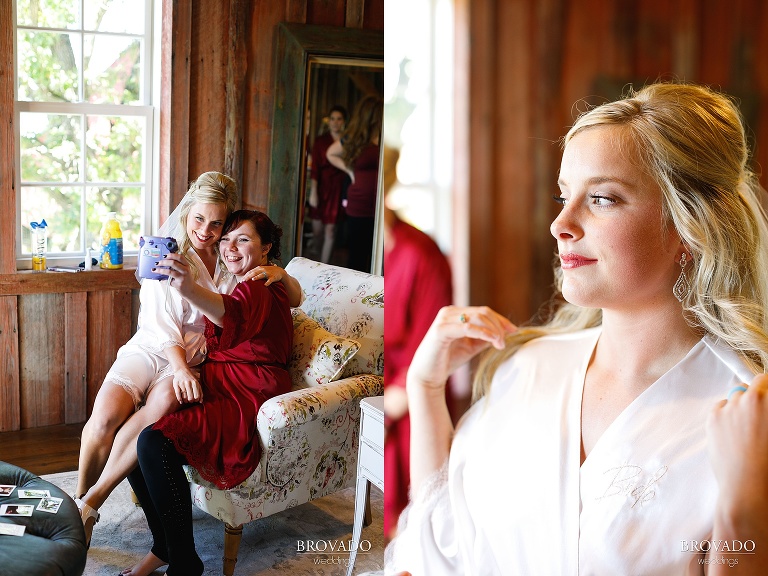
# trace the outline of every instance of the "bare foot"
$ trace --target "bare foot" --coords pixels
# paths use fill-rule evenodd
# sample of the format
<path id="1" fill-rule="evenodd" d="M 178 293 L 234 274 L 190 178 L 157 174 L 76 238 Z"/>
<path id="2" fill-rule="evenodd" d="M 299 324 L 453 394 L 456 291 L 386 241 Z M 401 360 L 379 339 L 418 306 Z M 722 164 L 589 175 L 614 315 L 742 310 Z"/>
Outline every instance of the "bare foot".
<path id="1" fill-rule="evenodd" d="M 120 576 L 148 576 L 158 569 L 168 564 L 156 556 L 150 551 L 141 561 L 132 568 L 122 571 Z"/>

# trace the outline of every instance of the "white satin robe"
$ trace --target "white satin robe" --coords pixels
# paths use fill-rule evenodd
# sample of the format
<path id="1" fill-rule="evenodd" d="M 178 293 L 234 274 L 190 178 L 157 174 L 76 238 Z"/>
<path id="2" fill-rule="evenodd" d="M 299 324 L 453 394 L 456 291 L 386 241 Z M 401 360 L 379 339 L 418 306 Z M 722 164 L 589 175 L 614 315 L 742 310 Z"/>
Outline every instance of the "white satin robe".
<path id="1" fill-rule="evenodd" d="M 497 370 L 489 396 L 473 406 L 462 419 L 453 441 L 447 470 L 435 476 L 410 505 L 401 521 L 406 528 L 387 550 L 387 575 L 408 569 L 414 576 L 473 575 L 676 575 L 703 574 L 702 556 L 690 552 L 690 541 L 710 539 L 718 488 L 706 450 L 705 421 L 714 404 L 725 397 L 732 386 L 751 381 L 753 374 L 735 352 L 706 337 L 697 343 L 684 359 L 642 393 L 608 427 L 580 467 L 580 430 L 582 394 L 587 367 L 600 333 L 598 328 L 567 335 L 544 337 L 530 342 Z"/>
<path id="2" fill-rule="evenodd" d="M 206 346 L 204 314 L 188 302 L 174 289 L 169 286 L 167 280 L 144 279 L 140 291 L 140 306 L 137 330 L 127 343 L 118 350 L 117 358 L 130 353 L 144 353 L 164 356 L 164 351 L 167 347 L 175 345 L 183 347 L 186 351 L 187 364 L 191 367 L 198 365 L 205 359 Z M 187 252 L 188 257 L 195 262 L 199 271 L 198 284 L 212 291 L 223 293 L 230 293 L 236 284 L 235 278 L 230 276 L 228 280 L 223 281 L 222 272 L 218 263 L 212 279 L 202 261 L 192 247 Z"/>

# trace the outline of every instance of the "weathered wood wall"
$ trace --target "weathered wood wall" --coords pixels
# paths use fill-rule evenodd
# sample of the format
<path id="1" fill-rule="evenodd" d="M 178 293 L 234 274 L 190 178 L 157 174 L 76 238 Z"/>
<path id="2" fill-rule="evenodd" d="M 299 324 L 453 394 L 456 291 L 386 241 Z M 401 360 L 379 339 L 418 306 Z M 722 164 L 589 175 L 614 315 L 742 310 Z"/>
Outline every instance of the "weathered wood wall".
<path id="1" fill-rule="evenodd" d="M 384 0 L 285 0 L 281 2 L 230 0 L 226 2 L 206 1 L 182 8 L 180 3 L 173 3 L 174 35 L 164 40 L 165 58 L 172 67 L 173 82 L 162 100 L 173 110 L 182 110 L 161 132 L 161 139 L 171 152 L 163 161 L 169 163 L 164 184 L 168 200 L 165 209 L 174 207 L 183 195 L 190 180 L 206 170 L 220 170 L 232 175 L 241 183 L 243 207 L 269 212 L 268 193 L 271 153 L 276 27 L 279 22 L 288 22 L 366 28 L 382 30 L 384 25 Z M 284 255 L 285 262 L 293 255 Z"/>
<path id="2" fill-rule="evenodd" d="M 764 187 L 768 187 L 768 68 L 764 57 L 768 52 L 768 4 L 760 0 L 637 0 L 520 0 L 475 2 L 456 0 L 458 65 L 457 70 L 457 203 L 465 208 L 458 218 L 468 218 L 466 259 L 469 268 L 458 272 L 459 279 L 466 278 L 469 302 L 489 304 L 518 322 L 527 321 L 550 296 L 553 279 L 551 269 L 556 245 L 548 230 L 557 210 L 553 201 L 561 153 L 558 142 L 573 122 L 574 103 L 587 97 L 592 103 L 618 97 L 628 82 L 638 86 L 659 79 L 675 79 L 708 84 L 738 97 L 750 126 L 755 146 L 755 164 Z"/>
<path id="3" fill-rule="evenodd" d="M 138 313 L 138 284 L 131 270 L 85 272 L 78 274 L 38 274 L 29 272 L 0 275 L 0 432 L 43 426 L 84 422 L 89 414 L 96 394 L 119 348 L 135 330 Z"/>

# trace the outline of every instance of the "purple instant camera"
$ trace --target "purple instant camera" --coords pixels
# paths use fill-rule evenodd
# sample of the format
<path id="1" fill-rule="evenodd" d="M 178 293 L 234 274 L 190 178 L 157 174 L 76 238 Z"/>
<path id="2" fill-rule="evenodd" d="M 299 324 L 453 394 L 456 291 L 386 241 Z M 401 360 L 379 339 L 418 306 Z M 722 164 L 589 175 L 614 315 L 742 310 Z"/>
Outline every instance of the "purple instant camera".
<path id="1" fill-rule="evenodd" d="M 169 253 L 175 253 L 178 249 L 178 245 L 175 239 L 170 237 L 142 236 L 139 242 L 138 269 L 138 275 L 142 278 L 162 280 L 167 278 L 167 275 L 153 272 L 152 268 Z"/>

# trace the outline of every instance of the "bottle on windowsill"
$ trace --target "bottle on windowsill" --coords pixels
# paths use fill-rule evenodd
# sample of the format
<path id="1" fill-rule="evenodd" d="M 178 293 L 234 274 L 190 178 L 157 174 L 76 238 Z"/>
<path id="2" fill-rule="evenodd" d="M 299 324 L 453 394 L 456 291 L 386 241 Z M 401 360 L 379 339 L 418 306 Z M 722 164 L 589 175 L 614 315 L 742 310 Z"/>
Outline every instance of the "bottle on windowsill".
<path id="1" fill-rule="evenodd" d="M 47 240 L 47 224 L 44 218 L 41 222 L 31 222 L 30 226 L 32 230 L 32 270 L 36 272 L 44 272 L 46 268 Z"/>
<path id="2" fill-rule="evenodd" d="M 103 269 L 123 269 L 123 237 L 119 222 L 117 221 L 115 212 L 109 212 L 106 219 L 103 224 L 100 235 L 101 248 L 100 255 L 100 267 Z"/>

